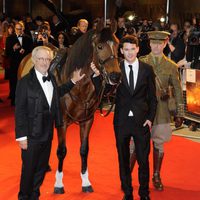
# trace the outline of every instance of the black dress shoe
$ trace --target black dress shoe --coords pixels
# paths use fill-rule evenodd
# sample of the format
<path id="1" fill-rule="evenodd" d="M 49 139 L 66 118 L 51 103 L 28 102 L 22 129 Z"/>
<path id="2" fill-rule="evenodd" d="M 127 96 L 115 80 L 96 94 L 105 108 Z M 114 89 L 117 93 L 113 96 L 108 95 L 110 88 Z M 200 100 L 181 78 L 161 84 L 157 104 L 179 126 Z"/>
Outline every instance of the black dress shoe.
<path id="1" fill-rule="evenodd" d="M 48 172 L 52 171 L 51 166 L 48 164 L 46 171 L 47 172 Z"/>
<path id="2" fill-rule="evenodd" d="M 124 195 L 123 199 L 121 200 L 133 200 L 133 196 L 131 195 Z"/>
<path id="3" fill-rule="evenodd" d="M 140 200 L 150 200 L 150 197 L 148 196 L 144 196 L 140 197 Z"/>

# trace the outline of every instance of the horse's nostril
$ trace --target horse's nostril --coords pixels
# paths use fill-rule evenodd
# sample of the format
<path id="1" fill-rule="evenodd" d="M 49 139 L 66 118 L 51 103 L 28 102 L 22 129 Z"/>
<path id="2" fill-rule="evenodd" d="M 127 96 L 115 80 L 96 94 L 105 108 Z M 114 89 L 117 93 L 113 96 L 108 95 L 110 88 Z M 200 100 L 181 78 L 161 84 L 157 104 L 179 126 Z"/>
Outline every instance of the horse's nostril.
<path id="1" fill-rule="evenodd" d="M 121 77 L 121 73 L 116 72 L 112 72 L 109 77 L 112 82 L 117 83 L 120 81 Z"/>

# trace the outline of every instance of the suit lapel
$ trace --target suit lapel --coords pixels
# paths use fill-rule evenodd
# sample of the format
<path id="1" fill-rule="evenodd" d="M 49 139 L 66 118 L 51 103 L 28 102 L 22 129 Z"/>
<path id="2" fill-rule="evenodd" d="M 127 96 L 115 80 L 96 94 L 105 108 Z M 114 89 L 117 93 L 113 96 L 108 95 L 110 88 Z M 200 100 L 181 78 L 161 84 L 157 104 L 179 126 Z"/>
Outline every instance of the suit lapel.
<path id="1" fill-rule="evenodd" d="M 138 74 L 135 87 L 134 86 L 134 90 L 133 94 L 131 94 L 130 85 L 129 87 L 128 81 L 125 70 L 124 60 L 122 63 L 122 67 L 121 69 L 123 78 L 123 82 L 126 87 L 131 95 L 135 95 L 134 94 L 139 86 L 141 81 L 142 81 L 144 71 L 143 70 L 142 66 L 141 66 L 142 64 L 139 60 L 139 63 Z"/>
<path id="2" fill-rule="evenodd" d="M 142 81 L 143 75 L 143 71 L 144 73 L 143 69 L 142 64 L 139 60 L 139 63 L 138 74 L 136 84 L 134 89 L 134 93 L 133 94 L 137 91 L 137 89 Z"/>
<path id="3" fill-rule="evenodd" d="M 124 62 L 123 60 L 122 64 L 122 68 L 121 69 L 123 78 L 122 79 L 124 85 L 125 85 L 131 95 L 131 93 L 130 88 L 128 82 L 127 76 L 126 75 Z"/>

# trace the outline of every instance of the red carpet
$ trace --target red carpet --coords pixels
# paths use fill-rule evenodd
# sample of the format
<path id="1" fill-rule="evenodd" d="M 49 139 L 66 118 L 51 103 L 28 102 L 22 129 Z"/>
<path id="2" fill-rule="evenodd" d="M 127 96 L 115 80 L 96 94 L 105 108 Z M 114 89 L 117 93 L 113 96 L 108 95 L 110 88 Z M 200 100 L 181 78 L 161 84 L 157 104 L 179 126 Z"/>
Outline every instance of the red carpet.
<path id="1" fill-rule="evenodd" d="M 111 114 L 106 118 L 102 118 L 97 111 L 95 121 L 90 136 L 89 173 L 91 182 L 93 185 L 95 192 L 91 194 L 83 194 L 81 191 L 80 166 L 79 145 L 79 129 L 77 125 L 74 125 L 69 128 L 67 136 L 68 154 L 65 160 L 64 167 L 64 181 L 66 193 L 63 195 L 54 195 L 53 191 L 55 171 L 57 167 L 56 149 L 57 143 L 57 138 L 55 134 L 50 162 L 52 168 L 52 172 L 48 173 L 42 186 L 41 191 L 41 200 L 121 200 L 123 195 L 120 189 L 120 184 L 118 172 L 118 165 L 112 121 L 113 115 Z M 150 181 L 150 187 L 152 200 L 200 200 L 200 144 L 183 138 L 173 137 L 171 142 L 165 146 L 166 153 L 162 170 L 163 183 L 166 189 L 162 192 L 158 192 L 154 190 Z M 19 184 L 19 179 L 21 167 L 20 150 L 14 138 L 14 109 L 10 107 L 9 102 L 6 98 L 8 95 L 8 89 L 7 82 L 0 80 L 0 96 L 5 102 L 0 105 L 0 159 L 0 200 L 16 200 Z M 140 200 L 137 194 L 138 189 L 137 172 L 137 168 L 135 168 L 133 175 L 134 196 L 136 200 Z M 152 153 L 150 156 L 151 170 L 152 172 Z"/>

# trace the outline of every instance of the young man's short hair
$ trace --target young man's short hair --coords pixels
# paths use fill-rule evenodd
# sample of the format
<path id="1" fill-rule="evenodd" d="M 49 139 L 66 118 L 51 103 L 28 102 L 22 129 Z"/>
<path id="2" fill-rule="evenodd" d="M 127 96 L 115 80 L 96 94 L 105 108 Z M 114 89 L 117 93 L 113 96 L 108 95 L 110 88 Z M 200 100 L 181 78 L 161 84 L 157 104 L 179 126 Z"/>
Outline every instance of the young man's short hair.
<path id="1" fill-rule="evenodd" d="M 139 42 L 137 37 L 133 35 L 127 35 L 123 37 L 120 41 L 119 47 L 122 48 L 124 43 L 127 43 L 136 44 L 137 48 L 139 46 Z"/>

